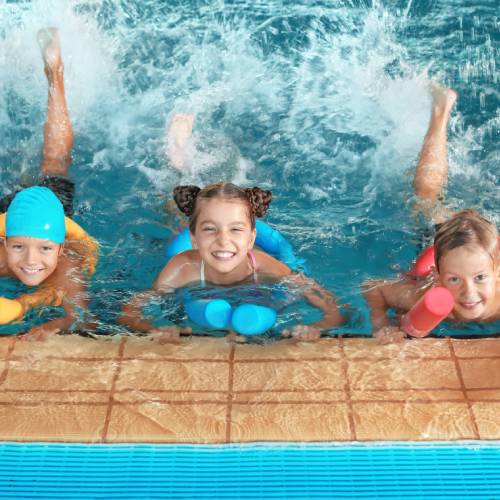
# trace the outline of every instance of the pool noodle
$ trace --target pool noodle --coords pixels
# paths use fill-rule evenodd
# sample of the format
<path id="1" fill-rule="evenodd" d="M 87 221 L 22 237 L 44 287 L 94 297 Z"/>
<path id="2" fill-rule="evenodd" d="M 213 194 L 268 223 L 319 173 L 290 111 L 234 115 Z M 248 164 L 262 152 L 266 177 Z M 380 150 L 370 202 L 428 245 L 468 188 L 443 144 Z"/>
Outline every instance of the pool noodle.
<path id="1" fill-rule="evenodd" d="M 410 311 L 403 316 L 401 320 L 401 329 L 411 336 L 416 337 L 425 337 L 443 320 L 449 315 L 453 308 L 454 304 L 454 300 L 450 291 L 443 287 L 436 287 L 427 291 L 421 299 L 412 307 Z"/>

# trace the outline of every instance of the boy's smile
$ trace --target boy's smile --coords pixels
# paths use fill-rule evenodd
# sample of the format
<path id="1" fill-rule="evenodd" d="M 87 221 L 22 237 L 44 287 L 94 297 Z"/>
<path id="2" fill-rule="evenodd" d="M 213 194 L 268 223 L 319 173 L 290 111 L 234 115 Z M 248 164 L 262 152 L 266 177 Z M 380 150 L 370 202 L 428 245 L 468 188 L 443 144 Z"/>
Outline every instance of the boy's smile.
<path id="1" fill-rule="evenodd" d="M 38 238 L 13 236 L 5 239 L 5 245 L 7 256 L 7 263 L 10 269 L 21 282 L 28 286 L 37 286 L 47 278 L 55 271 L 62 246 L 51 241 Z"/>

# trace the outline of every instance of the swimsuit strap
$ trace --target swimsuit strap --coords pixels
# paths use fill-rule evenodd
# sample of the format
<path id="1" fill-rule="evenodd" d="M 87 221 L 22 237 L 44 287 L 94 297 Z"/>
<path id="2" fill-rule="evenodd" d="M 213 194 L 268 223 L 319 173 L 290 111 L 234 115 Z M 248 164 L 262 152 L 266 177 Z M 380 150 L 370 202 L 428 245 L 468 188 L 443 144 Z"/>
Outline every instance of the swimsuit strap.
<path id="1" fill-rule="evenodd" d="M 205 268 L 204 261 L 202 258 L 200 266 L 200 281 L 202 285 L 205 285 Z"/>
<path id="2" fill-rule="evenodd" d="M 256 272 L 257 267 L 257 263 L 256 258 L 253 252 L 253 250 L 249 250 L 248 255 L 249 255 L 252 266 L 253 275 L 253 279 L 254 283 L 257 283 L 257 270 Z"/>

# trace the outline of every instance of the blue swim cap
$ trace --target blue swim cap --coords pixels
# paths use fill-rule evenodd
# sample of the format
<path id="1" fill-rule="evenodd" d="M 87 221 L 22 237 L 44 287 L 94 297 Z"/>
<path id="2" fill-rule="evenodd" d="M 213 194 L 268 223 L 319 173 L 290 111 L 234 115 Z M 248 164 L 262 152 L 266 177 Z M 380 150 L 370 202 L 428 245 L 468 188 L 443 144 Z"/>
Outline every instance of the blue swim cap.
<path id="1" fill-rule="evenodd" d="M 34 186 L 23 190 L 16 194 L 8 208 L 6 218 L 6 236 L 11 237 L 18 236 L 31 237 L 49 240 L 56 243 L 64 243 L 66 234 L 64 211 L 62 204 L 55 194 L 48 188 L 44 187 Z"/>

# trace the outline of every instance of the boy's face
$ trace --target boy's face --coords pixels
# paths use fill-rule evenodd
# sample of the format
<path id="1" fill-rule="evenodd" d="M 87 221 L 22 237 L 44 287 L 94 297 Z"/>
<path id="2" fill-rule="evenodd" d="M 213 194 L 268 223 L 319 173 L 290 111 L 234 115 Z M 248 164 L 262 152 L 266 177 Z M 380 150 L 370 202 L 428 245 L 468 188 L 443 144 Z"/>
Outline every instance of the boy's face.
<path id="1" fill-rule="evenodd" d="M 18 279 L 24 284 L 28 286 L 37 286 L 52 274 L 56 269 L 62 245 L 55 243 L 51 241 L 37 238 L 16 236 L 4 239 L 7 256 L 7 263 L 9 267 Z"/>
<path id="2" fill-rule="evenodd" d="M 222 199 L 215 198 L 208 200 L 203 200 L 193 237 L 194 246 L 199 250 L 201 258 L 215 271 L 229 278 L 232 272 L 247 261 L 248 252 L 253 248 L 256 234 L 252 228 L 248 213 L 248 209 L 244 203 L 237 201 L 229 201 Z"/>
<path id="3" fill-rule="evenodd" d="M 475 246 L 462 246 L 449 251 L 441 257 L 439 264 L 439 280 L 453 295 L 455 301 L 454 312 L 458 319 L 466 321 L 476 321 L 485 319 L 495 311 L 496 305 L 496 296 L 498 273 L 498 263 L 493 262 L 491 256 L 482 248 Z"/>

